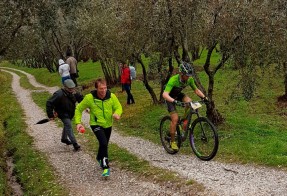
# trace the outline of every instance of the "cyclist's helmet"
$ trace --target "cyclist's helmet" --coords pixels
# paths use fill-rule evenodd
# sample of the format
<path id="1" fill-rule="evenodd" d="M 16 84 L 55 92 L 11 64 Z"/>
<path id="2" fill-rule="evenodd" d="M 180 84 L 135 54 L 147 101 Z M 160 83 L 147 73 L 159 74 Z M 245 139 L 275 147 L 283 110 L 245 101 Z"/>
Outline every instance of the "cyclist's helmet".
<path id="1" fill-rule="evenodd" d="M 193 72 L 193 68 L 192 67 L 189 63 L 183 62 L 182 62 L 179 67 L 179 71 L 183 74 L 188 76 L 192 76 Z"/>

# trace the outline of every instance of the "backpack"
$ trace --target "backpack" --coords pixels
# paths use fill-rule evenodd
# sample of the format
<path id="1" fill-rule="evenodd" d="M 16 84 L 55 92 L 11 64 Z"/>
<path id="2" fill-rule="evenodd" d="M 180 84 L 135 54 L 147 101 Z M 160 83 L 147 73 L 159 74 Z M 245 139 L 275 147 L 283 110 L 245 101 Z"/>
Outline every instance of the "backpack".
<path id="1" fill-rule="evenodd" d="M 135 67 L 131 66 L 129 66 L 131 79 L 133 80 L 136 79 L 136 72 Z"/>

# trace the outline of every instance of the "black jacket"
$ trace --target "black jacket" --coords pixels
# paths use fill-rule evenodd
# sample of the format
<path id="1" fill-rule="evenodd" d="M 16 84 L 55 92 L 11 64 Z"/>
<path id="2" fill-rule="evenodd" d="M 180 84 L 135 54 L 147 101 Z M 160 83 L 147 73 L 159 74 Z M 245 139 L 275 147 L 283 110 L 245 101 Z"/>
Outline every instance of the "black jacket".
<path id="1" fill-rule="evenodd" d="M 46 103 L 46 111 L 49 118 L 53 118 L 54 116 L 53 111 L 57 112 L 58 116 L 60 119 L 64 118 L 68 118 L 72 119 L 74 117 L 75 111 L 76 102 L 81 102 L 83 98 L 83 96 L 79 93 L 72 94 L 72 93 L 65 91 L 65 89 L 60 89 L 53 94 L 52 97 L 49 98 Z"/>

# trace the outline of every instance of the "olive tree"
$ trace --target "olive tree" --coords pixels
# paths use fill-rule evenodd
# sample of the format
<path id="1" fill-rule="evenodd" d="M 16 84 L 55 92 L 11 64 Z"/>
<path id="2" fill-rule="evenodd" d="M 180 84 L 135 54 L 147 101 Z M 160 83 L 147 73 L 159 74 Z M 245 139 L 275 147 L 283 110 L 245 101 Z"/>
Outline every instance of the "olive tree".
<path id="1" fill-rule="evenodd" d="M 24 0 L 2 0 L 0 3 L 0 24 L 1 22 L 0 31 L 0 56 L 4 56 L 11 45 L 13 43 L 19 32 L 23 27 L 24 26 L 28 26 L 31 21 L 31 17 L 35 12 L 35 10 L 38 4 L 38 1 L 30 0 L 32 1 Z"/>
<path id="2" fill-rule="evenodd" d="M 202 28 L 199 28 L 204 37 L 202 41 L 207 50 L 207 54 L 203 68 L 208 77 L 208 88 L 206 92 L 212 103 L 207 107 L 207 116 L 215 123 L 220 123 L 223 119 L 223 117 L 216 109 L 213 97 L 215 81 L 215 75 L 226 63 L 229 59 L 240 71 L 242 79 L 240 84 L 243 90 L 244 97 L 248 100 L 253 96 L 255 86 L 257 79 L 256 70 L 256 66 L 263 67 L 269 64 L 271 57 L 269 54 L 268 50 L 271 45 L 270 40 L 273 34 L 272 28 L 272 22 L 270 16 L 270 7 L 267 5 L 271 2 L 265 1 L 207 1 L 202 7 L 201 13 L 204 13 L 202 19 Z M 212 65 L 211 62 L 211 54 L 214 52 L 219 52 L 221 57 L 217 63 Z"/>
<path id="3" fill-rule="evenodd" d="M 55 71 L 54 65 L 58 66 L 57 62 L 59 58 L 66 59 L 66 49 L 71 49 L 76 58 L 78 58 L 82 50 L 87 44 L 77 22 L 78 15 L 80 14 L 82 9 L 85 9 L 86 1 L 74 1 L 71 5 L 65 1 L 60 0 L 54 1 L 50 0 L 48 1 L 37 1 L 33 14 L 30 19 L 30 22 L 20 31 L 15 39 L 14 43 L 6 57 L 12 59 L 10 58 L 23 59 L 22 63 L 31 67 L 46 67 L 51 72 Z"/>
<path id="4" fill-rule="evenodd" d="M 115 85 L 118 81 L 117 72 L 116 70 L 118 61 L 122 61 L 126 57 L 120 55 L 119 51 L 124 50 L 124 45 L 120 49 L 121 43 L 121 37 L 122 33 L 118 22 L 119 18 L 116 15 L 120 13 L 117 10 L 117 4 L 114 2 L 104 1 L 98 0 L 94 0 L 90 2 L 89 8 L 84 10 L 79 17 L 79 25 L 85 35 L 85 39 L 86 39 L 90 49 L 94 50 L 97 60 L 99 60 L 101 64 L 103 72 L 107 81 L 109 85 Z"/>
<path id="5" fill-rule="evenodd" d="M 271 22 L 269 28 L 273 30 L 272 31 L 271 38 L 269 39 L 270 45 L 268 52 L 272 54 L 271 55 L 272 63 L 276 63 L 278 65 L 276 68 L 275 73 L 279 74 L 280 78 L 283 75 L 284 94 L 279 97 L 278 100 L 287 102 L 287 51 L 286 47 L 287 41 L 287 2 L 283 1 L 271 1 L 273 2 L 269 2 L 270 15 L 269 17 Z"/>

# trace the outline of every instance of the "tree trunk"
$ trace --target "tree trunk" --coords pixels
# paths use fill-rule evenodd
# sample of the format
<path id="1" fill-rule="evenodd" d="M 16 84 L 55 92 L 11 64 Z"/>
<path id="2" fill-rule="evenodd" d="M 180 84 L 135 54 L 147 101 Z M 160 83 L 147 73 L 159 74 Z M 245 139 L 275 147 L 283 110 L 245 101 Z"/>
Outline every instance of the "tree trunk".
<path id="1" fill-rule="evenodd" d="M 182 32 L 180 31 L 181 32 L 182 48 L 182 60 L 186 62 L 190 62 L 190 58 L 188 52 L 188 47 L 186 35 Z"/>
<path id="2" fill-rule="evenodd" d="M 194 61 L 200 58 L 200 47 L 196 47 L 194 45 L 191 51 L 192 57 L 192 61 Z"/>
<path id="3" fill-rule="evenodd" d="M 170 57 L 169 60 L 169 69 L 166 77 L 165 78 L 161 77 L 161 88 L 159 101 L 162 103 L 164 102 L 164 100 L 162 96 L 165 86 L 169 80 L 172 75 L 174 68 L 172 64 L 172 57 Z"/>
<path id="4" fill-rule="evenodd" d="M 14 28 L 12 31 L 10 36 L 8 40 L 6 40 L 6 42 L 4 46 L 4 47 L 3 46 L 2 44 L 1 46 L 2 48 L 0 48 L 0 56 L 3 56 L 9 48 L 12 43 L 16 37 L 16 35 L 19 31 L 23 24 L 25 15 L 23 11 L 20 10 L 21 14 L 21 15 L 20 19 L 18 23 Z"/>
<path id="5" fill-rule="evenodd" d="M 283 96 L 287 97 L 287 62 L 285 62 L 283 63 L 284 75 L 284 81 L 285 91 L 285 95 Z"/>
<path id="6" fill-rule="evenodd" d="M 210 101 L 210 104 L 207 105 L 207 109 L 206 114 L 208 119 L 209 119 L 216 125 L 220 124 L 221 123 L 225 120 L 224 118 L 215 107 L 215 105 L 214 101 Z"/>
<path id="7" fill-rule="evenodd" d="M 65 56 L 62 51 L 61 45 L 62 45 L 59 38 L 58 38 L 57 34 L 53 29 L 52 32 L 52 38 L 53 44 L 57 51 L 61 59 L 66 59 L 64 58 Z"/>
<path id="8" fill-rule="evenodd" d="M 153 104 L 157 104 L 160 102 L 157 99 L 156 95 L 153 89 L 149 84 L 147 79 L 147 75 L 145 67 L 143 62 L 140 56 L 138 55 L 136 55 L 137 61 L 141 64 L 143 73 L 143 82 L 146 88 L 151 96 L 153 103 Z"/>
<path id="9" fill-rule="evenodd" d="M 208 93 L 207 93 L 210 100 L 210 104 L 207 105 L 207 109 L 206 114 L 207 118 L 211 120 L 216 126 L 224 121 L 224 118 L 223 117 L 215 107 L 215 101 L 214 103 L 213 98 L 214 80 L 214 74 L 210 74 L 209 77 Z"/>
<path id="10" fill-rule="evenodd" d="M 115 77 L 113 74 L 113 70 L 111 69 L 113 69 L 111 65 L 111 60 L 110 62 L 107 58 L 105 61 L 101 60 L 100 61 L 103 73 L 104 73 L 104 76 L 107 82 L 107 85 L 111 87 L 112 86 L 116 85 L 117 83 L 116 75 Z"/>
<path id="11" fill-rule="evenodd" d="M 179 47 L 177 46 L 175 46 L 174 52 L 174 56 L 178 64 L 180 64 L 181 61 L 179 51 L 178 53 Z"/>
<path id="12" fill-rule="evenodd" d="M 107 69 L 104 61 L 102 60 L 100 60 L 100 62 L 104 76 L 106 81 L 107 81 L 107 85 L 110 85 L 112 83 L 111 78 Z"/>
<path id="13" fill-rule="evenodd" d="M 216 125 L 221 123 L 225 120 L 224 119 L 223 117 L 215 107 L 215 104 L 213 100 L 214 79 L 214 76 L 217 70 L 221 67 L 224 62 L 224 57 L 216 68 L 214 72 L 213 73 L 210 69 L 210 63 L 212 51 L 213 51 L 216 45 L 216 43 L 213 44 L 208 50 L 208 52 L 205 63 L 204 68 L 209 78 L 208 90 L 207 95 L 210 101 L 210 103 L 211 104 L 207 105 L 207 109 L 206 114 L 209 119 Z"/>

